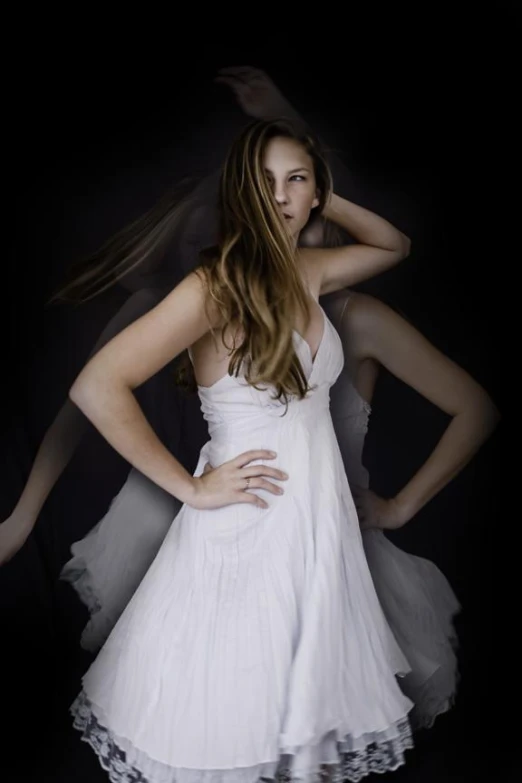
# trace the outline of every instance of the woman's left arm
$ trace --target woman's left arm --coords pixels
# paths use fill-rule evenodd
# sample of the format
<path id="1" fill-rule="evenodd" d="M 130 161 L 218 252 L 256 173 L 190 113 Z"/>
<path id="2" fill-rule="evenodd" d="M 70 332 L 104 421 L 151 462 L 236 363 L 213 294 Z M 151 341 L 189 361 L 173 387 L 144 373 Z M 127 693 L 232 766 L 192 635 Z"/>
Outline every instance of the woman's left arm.
<path id="1" fill-rule="evenodd" d="M 404 319 L 386 305 L 370 296 L 357 294 L 350 306 L 348 318 L 344 319 L 340 329 L 349 331 L 351 340 L 356 342 L 360 356 L 372 358 L 394 375 L 450 416 L 451 422 L 429 457 L 412 478 L 392 500 L 383 500 L 372 493 L 363 492 L 356 501 L 362 510 L 362 526 L 392 528 L 403 526 L 465 467 L 492 433 L 500 419 L 498 411 L 486 391 L 466 372 L 438 350 Z"/>
<path id="2" fill-rule="evenodd" d="M 410 254 L 410 239 L 385 219 L 366 209 L 333 193 L 323 212 L 323 216 L 341 227 L 355 240 L 354 244 L 329 248 L 303 248 L 300 252 L 309 266 L 313 264 L 313 276 L 320 278 L 320 296 L 354 285 L 377 275 L 393 267 Z"/>

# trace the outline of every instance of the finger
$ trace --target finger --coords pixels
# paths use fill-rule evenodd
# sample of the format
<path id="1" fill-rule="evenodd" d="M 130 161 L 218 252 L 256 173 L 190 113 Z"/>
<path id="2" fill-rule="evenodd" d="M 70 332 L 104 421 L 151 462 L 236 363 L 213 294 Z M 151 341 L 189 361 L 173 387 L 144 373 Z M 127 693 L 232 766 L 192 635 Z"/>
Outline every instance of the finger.
<path id="1" fill-rule="evenodd" d="M 261 464 L 261 465 L 247 467 L 239 469 L 240 472 L 238 474 L 241 479 L 258 477 L 262 476 L 266 476 L 280 480 L 287 480 L 289 475 L 280 470 L 267 466 Z"/>
<path id="2" fill-rule="evenodd" d="M 254 489 L 263 489 L 272 493 L 276 495 L 280 495 L 284 493 L 283 489 L 272 483 L 261 478 L 252 478 L 247 485 L 244 479 L 242 481 L 240 485 L 240 489 L 244 491 L 248 491 Z"/>
<path id="3" fill-rule="evenodd" d="M 228 462 L 228 464 L 237 467 L 243 467 L 254 460 L 273 459 L 277 456 L 276 452 L 264 449 L 257 450 L 251 450 L 244 452 Z"/>
<path id="4" fill-rule="evenodd" d="M 235 493 L 233 503 L 244 503 L 252 505 L 262 509 L 266 509 L 270 506 L 263 500 L 254 494 L 247 492 L 240 492 Z"/>

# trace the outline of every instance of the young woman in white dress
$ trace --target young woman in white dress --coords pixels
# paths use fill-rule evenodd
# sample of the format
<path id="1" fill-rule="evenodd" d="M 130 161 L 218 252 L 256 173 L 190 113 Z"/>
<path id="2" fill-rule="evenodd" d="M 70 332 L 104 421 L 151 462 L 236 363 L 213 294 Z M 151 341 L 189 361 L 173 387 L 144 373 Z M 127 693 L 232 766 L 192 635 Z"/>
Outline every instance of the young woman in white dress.
<path id="1" fill-rule="evenodd" d="M 287 122 L 258 122 L 249 126 L 233 145 L 221 174 L 219 244 L 202 255 L 201 266 L 182 281 L 160 304 L 111 340 L 91 359 L 71 388 L 71 398 L 118 452 L 144 475 L 183 504 L 153 562 L 83 680 L 83 689 L 73 707 L 74 719 L 114 781 L 132 773 L 147 782 L 219 779 L 248 782 L 283 775 L 308 781 L 325 772 L 353 781 L 372 771 L 397 768 L 411 742 L 407 715 L 412 705 L 395 680 L 410 668 L 383 615 L 366 561 L 357 516 L 329 413 L 329 392 L 345 362 L 339 337 L 317 299 L 391 267 L 409 253 L 409 240 L 384 219 L 331 193 L 330 174 L 315 139 L 294 131 Z M 189 348 L 210 438 L 203 448 L 194 475 L 188 473 L 158 439 L 137 403 L 133 390 Z M 344 227 L 357 243 L 335 248 L 297 248 L 298 238 L 314 211 Z"/>
<path id="2" fill-rule="evenodd" d="M 454 416 L 455 420 L 445 436 L 445 447 L 438 447 L 426 467 L 396 501 L 383 501 L 371 493 L 358 494 L 359 516 L 365 516 L 363 538 L 372 576 L 387 619 L 406 654 L 412 670 L 400 685 L 415 703 L 415 724 L 427 725 L 453 701 L 456 685 L 456 664 L 452 618 L 459 606 L 446 580 L 432 563 L 402 552 L 375 529 L 402 525 L 470 459 L 494 427 L 497 415 L 489 398 L 465 373 L 443 357 L 396 314 L 370 297 L 341 292 L 325 300 L 325 307 L 342 338 L 346 364 L 333 390 L 333 422 L 352 489 L 368 488 L 368 475 L 361 461 L 371 399 L 379 362 Z M 102 645 L 153 560 L 181 504 L 177 500 L 134 469 L 106 515 L 87 537 L 73 546 L 73 557 L 63 570 L 63 577 L 72 582 L 92 614 L 82 636 L 82 646 L 95 651 Z M 70 404 L 66 404 L 43 444 L 24 493 L 12 519 L 21 516 L 24 523 L 38 515 L 35 510 L 50 491 L 73 446 L 80 439 L 82 415 Z M 252 114 L 267 114 L 275 110 L 297 117 L 265 74 L 249 69 L 228 69 L 242 72 L 242 106 Z M 137 290 L 106 330 L 97 347 L 162 299 L 157 282 L 154 289 Z M 192 200 L 189 209 L 179 210 L 189 221 L 185 244 L 181 246 L 187 267 L 190 243 L 201 242 L 204 231 L 211 236 L 213 219 L 208 206 L 208 181 L 204 201 Z M 137 271 L 139 285 L 150 285 L 156 269 L 149 263 Z M 410 345 L 409 362 L 399 362 L 404 353 L 396 349 L 404 340 Z M 148 400 L 154 408 L 161 407 L 157 392 Z M 181 411 L 165 410 L 164 417 L 182 416 Z M 121 279 L 134 288 L 132 273 Z M 223 79 L 233 86 L 236 78 L 229 73 Z M 325 241 L 321 232 L 314 240 L 315 244 Z M 249 79 L 257 91 L 248 94 Z M 309 242 L 314 229 L 306 231 Z"/>

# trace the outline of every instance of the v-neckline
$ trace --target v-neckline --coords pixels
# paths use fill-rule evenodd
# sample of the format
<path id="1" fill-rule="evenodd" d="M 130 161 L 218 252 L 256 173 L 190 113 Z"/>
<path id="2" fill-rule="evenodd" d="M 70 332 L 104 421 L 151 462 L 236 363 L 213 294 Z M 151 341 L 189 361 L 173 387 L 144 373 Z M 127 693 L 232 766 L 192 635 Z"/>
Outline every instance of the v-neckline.
<path id="1" fill-rule="evenodd" d="M 320 352 L 322 349 L 326 334 L 328 319 L 324 310 L 319 303 L 315 300 L 320 310 L 323 321 L 323 329 L 320 341 L 314 356 L 309 343 L 295 328 L 291 331 L 297 336 L 307 349 L 311 364 L 311 372 L 313 372 Z M 205 392 L 209 391 L 219 384 L 226 378 L 231 377 L 228 372 L 209 386 L 203 386 L 197 383 L 198 390 Z M 192 356 L 189 348 L 189 354 L 192 363 Z"/>
<path id="2" fill-rule="evenodd" d="M 317 306 L 318 306 L 322 316 L 323 322 L 323 328 L 321 337 L 315 355 L 313 355 L 312 349 L 308 341 L 295 329 L 293 331 L 307 348 L 311 364 L 312 369 L 314 368 L 319 354 L 321 350 L 325 337 L 327 326 L 327 318 L 325 313 L 323 309 L 320 304 L 316 302 Z"/>

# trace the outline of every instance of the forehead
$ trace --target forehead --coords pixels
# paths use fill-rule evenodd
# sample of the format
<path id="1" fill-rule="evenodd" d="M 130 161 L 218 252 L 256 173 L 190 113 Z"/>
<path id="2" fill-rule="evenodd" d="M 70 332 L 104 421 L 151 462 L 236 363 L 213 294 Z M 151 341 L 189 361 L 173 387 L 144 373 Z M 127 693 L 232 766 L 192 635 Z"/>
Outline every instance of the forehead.
<path id="1" fill-rule="evenodd" d="M 294 169 L 301 167 L 312 168 L 312 160 L 302 145 L 294 139 L 282 137 L 277 137 L 270 140 L 265 148 L 264 161 L 265 168 L 269 170 Z"/>

